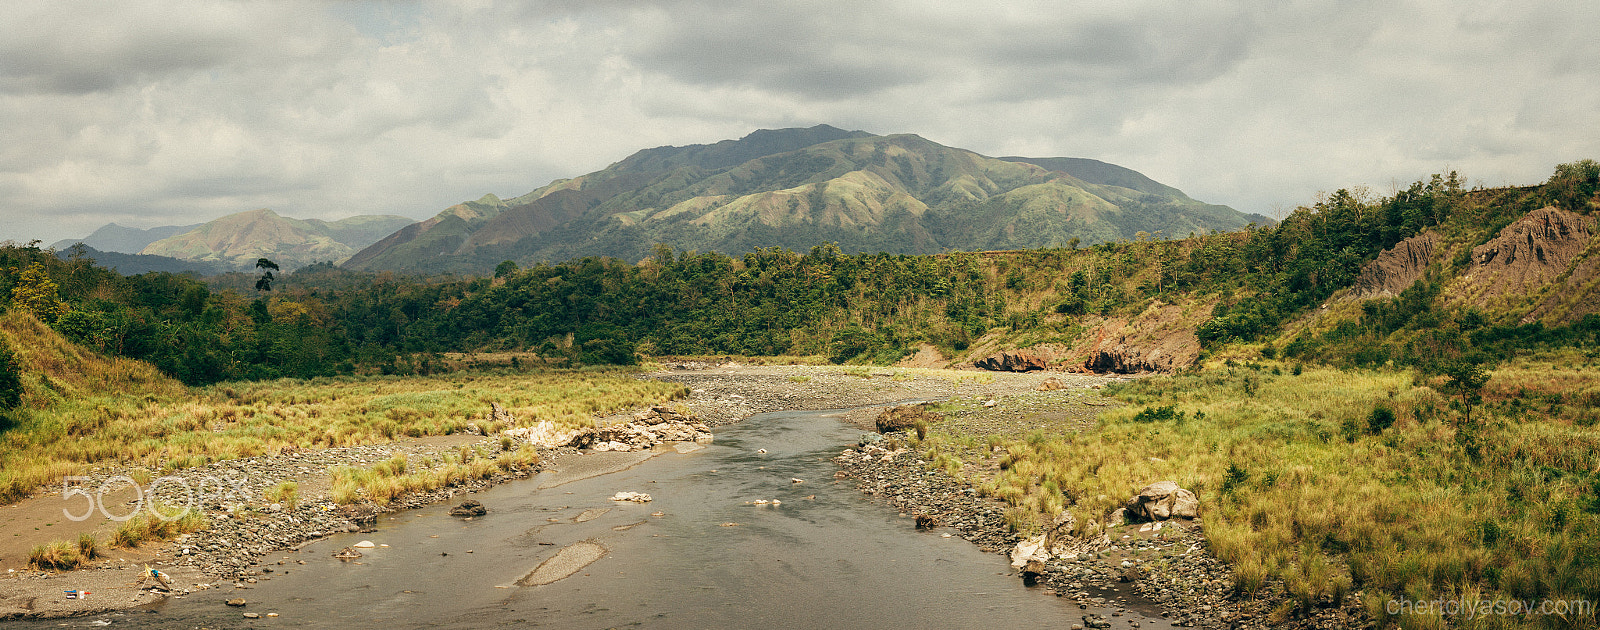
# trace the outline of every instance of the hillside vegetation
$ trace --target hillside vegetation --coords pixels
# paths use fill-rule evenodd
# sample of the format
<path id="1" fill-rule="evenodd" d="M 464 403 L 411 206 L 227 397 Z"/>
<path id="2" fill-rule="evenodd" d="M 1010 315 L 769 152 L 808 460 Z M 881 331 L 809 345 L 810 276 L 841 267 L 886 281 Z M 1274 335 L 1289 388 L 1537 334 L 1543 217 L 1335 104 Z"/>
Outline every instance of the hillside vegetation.
<path id="1" fill-rule="evenodd" d="M 679 251 L 659 245 L 639 264 L 597 257 L 523 267 L 505 260 L 490 278 L 421 277 L 363 274 L 321 264 L 285 275 L 266 291 L 247 290 L 256 276 L 238 274 L 222 279 L 241 290 L 215 290 L 189 277 L 158 273 L 126 277 L 26 246 L 0 247 L 0 290 L 71 340 L 108 354 L 146 360 L 185 383 L 363 373 L 428 373 L 444 351 L 530 351 L 555 364 L 632 363 L 642 354 L 824 355 L 837 362 L 893 363 L 925 343 L 958 364 L 1017 349 L 1035 351 L 1050 368 L 1164 372 L 1182 369 L 1212 349 L 1232 343 L 1257 344 L 1264 355 L 1348 366 L 1414 365 L 1436 370 L 1456 359 L 1482 363 L 1506 348 L 1582 344 L 1594 328 L 1597 252 L 1593 244 L 1594 162 L 1565 165 L 1543 186 L 1468 191 L 1456 176 L 1436 176 L 1381 199 L 1341 190 L 1271 226 L 1170 240 L 1146 234 L 1090 247 L 930 255 L 848 254 L 830 244 L 801 253 L 770 246 L 737 256 Z M 1409 272 L 1422 282 L 1368 291 L 1382 267 L 1379 254 L 1420 238 L 1431 239 L 1427 257 L 1415 257 Z M 1475 287 L 1507 285 L 1510 272 L 1523 282 L 1493 295 Z M 1509 250 L 1513 241 L 1532 243 L 1524 255 Z M 1544 223 L 1517 224 L 1530 215 Z"/>

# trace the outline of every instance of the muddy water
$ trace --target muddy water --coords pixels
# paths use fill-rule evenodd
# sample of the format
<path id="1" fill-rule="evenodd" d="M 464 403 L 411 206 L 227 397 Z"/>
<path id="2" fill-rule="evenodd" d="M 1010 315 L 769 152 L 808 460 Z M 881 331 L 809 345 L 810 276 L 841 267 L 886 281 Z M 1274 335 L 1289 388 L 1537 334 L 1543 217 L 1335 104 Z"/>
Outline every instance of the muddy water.
<path id="1" fill-rule="evenodd" d="M 861 496 L 849 481 L 834 481 L 831 457 L 856 440 L 860 432 L 819 411 L 762 414 L 718 431 L 715 443 L 691 453 L 667 452 L 615 473 L 586 477 L 583 468 L 604 468 L 611 454 L 587 455 L 567 465 L 571 470 L 504 485 L 473 496 L 492 511 L 473 521 L 449 517 L 444 506 L 407 512 L 382 521 L 375 533 L 343 535 L 266 559 L 273 576 L 245 590 L 209 590 L 168 602 L 154 611 L 64 621 L 68 626 L 87 627 L 96 620 L 110 620 L 113 627 L 321 627 L 366 628 L 421 627 L 470 628 L 506 625 L 559 628 L 713 628 L 920 627 L 926 628 L 1067 627 L 1087 612 L 1040 589 L 1025 589 L 1000 555 L 983 553 L 962 539 L 914 529 L 911 520 Z M 331 552 L 364 539 L 383 545 L 350 562 L 331 558 Z M 539 566 L 561 554 L 585 561 L 596 544 L 606 551 L 595 561 L 577 568 Z M 618 491 L 645 492 L 655 500 L 641 504 L 608 501 Z M 246 597 L 246 609 L 224 607 L 223 598 Z M 1163 620 L 1139 619 L 1143 628 L 1167 627 Z M 1114 627 L 1128 628 L 1128 617 L 1112 617 Z M 535 578 L 571 574 L 544 585 Z M 243 620 L 244 611 L 259 613 L 263 619 Z"/>

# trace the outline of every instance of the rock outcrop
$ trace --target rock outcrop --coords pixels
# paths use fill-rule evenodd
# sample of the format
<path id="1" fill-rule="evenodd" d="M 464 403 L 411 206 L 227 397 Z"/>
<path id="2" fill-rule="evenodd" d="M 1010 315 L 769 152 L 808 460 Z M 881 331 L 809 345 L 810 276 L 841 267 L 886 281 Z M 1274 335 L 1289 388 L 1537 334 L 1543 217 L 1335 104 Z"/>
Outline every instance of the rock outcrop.
<path id="1" fill-rule="evenodd" d="M 1160 481 L 1144 487 L 1126 503 L 1126 514 L 1129 519 L 1148 521 L 1166 520 L 1175 517 L 1194 518 L 1199 516 L 1199 502 L 1193 492 L 1182 488 L 1174 481 Z"/>
<path id="2" fill-rule="evenodd" d="M 1105 374 L 1169 373 L 1188 367 L 1197 359 L 1201 347 L 1194 330 L 1209 317 L 1209 306 L 1203 304 L 1186 306 L 1156 302 L 1131 320 L 1110 319 L 1092 323 L 1094 327 L 1072 351 L 1072 355 L 1084 357 L 1079 367 L 1082 371 Z"/>
<path id="3" fill-rule="evenodd" d="M 1052 358 L 1034 349 L 1023 349 L 999 352 L 974 362 L 974 366 L 978 368 L 993 371 L 1024 372 L 1049 369 Z"/>
<path id="4" fill-rule="evenodd" d="M 1432 232 L 1425 232 L 1397 243 L 1394 247 L 1382 252 L 1364 267 L 1349 293 L 1351 299 L 1360 299 L 1396 296 L 1411 286 L 1422 276 L 1440 244 L 1440 237 Z"/>
<path id="5" fill-rule="evenodd" d="M 1472 266 L 1464 278 L 1468 294 L 1477 305 L 1486 305 L 1498 297 L 1533 293 L 1562 276 L 1584 252 L 1594 237 L 1594 223 L 1588 217 L 1546 206 L 1530 213 L 1503 229 L 1494 239 L 1472 249 Z"/>
<path id="6" fill-rule="evenodd" d="M 1109 373 L 1124 374 L 1134 374 L 1154 372 L 1170 372 L 1176 369 L 1177 354 L 1164 352 L 1162 348 L 1138 348 L 1125 345 L 1118 345 L 1092 352 L 1082 366 L 1088 372 L 1103 374 Z"/>

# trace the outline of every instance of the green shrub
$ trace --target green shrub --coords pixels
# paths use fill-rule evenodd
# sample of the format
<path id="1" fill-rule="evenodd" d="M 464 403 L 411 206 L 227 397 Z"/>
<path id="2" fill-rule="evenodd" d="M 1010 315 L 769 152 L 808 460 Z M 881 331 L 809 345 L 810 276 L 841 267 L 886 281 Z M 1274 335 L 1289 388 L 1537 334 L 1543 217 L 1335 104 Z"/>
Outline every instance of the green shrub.
<path id="1" fill-rule="evenodd" d="M 0 337 L 0 410 L 12 409 L 20 405 L 23 390 L 20 378 L 21 370 L 9 345 L 4 339 Z"/>
<path id="2" fill-rule="evenodd" d="M 1368 418 L 1368 432 L 1376 436 L 1392 426 L 1396 419 L 1393 409 L 1386 405 L 1380 404 L 1373 409 Z"/>

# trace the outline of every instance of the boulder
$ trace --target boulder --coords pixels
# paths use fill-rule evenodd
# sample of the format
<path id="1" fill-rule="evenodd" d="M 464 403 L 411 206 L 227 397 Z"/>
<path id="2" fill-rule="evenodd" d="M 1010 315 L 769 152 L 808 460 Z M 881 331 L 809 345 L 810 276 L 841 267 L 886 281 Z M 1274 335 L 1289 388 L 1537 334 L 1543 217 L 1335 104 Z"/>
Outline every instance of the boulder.
<path id="1" fill-rule="evenodd" d="M 1127 517 L 1146 521 L 1165 520 L 1174 517 L 1194 518 L 1199 516 L 1199 506 L 1197 497 L 1190 491 L 1182 488 L 1175 482 L 1168 480 L 1151 484 L 1140 490 L 1138 494 L 1129 500 L 1125 508 Z"/>
<path id="2" fill-rule="evenodd" d="M 1010 554 L 1012 568 L 1020 570 L 1024 568 L 1031 562 L 1047 562 L 1051 557 L 1050 553 L 1046 546 L 1046 535 L 1041 534 L 1032 538 L 1019 541 Z"/>
<path id="3" fill-rule="evenodd" d="M 551 448 L 563 446 L 567 446 L 583 430 L 574 428 L 562 427 L 549 420 L 541 420 L 533 426 L 504 430 L 503 435 L 527 442 L 537 447 Z"/>
<path id="4" fill-rule="evenodd" d="M 1050 377 L 1040 383 L 1035 389 L 1038 391 L 1054 391 L 1067 389 L 1068 385 L 1063 381 L 1056 377 Z"/>
<path id="5" fill-rule="evenodd" d="M 1045 575 L 1047 568 L 1044 562 L 1036 559 L 1028 561 L 1021 571 L 1023 579 L 1027 584 L 1031 585 L 1035 583 Z"/>
<path id="6" fill-rule="evenodd" d="M 473 517 L 482 516 L 487 513 L 486 507 L 476 500 L 466 500 L 456 507 L 451 509 L 448 513 L 452 516 L 463 517 Z"/>

